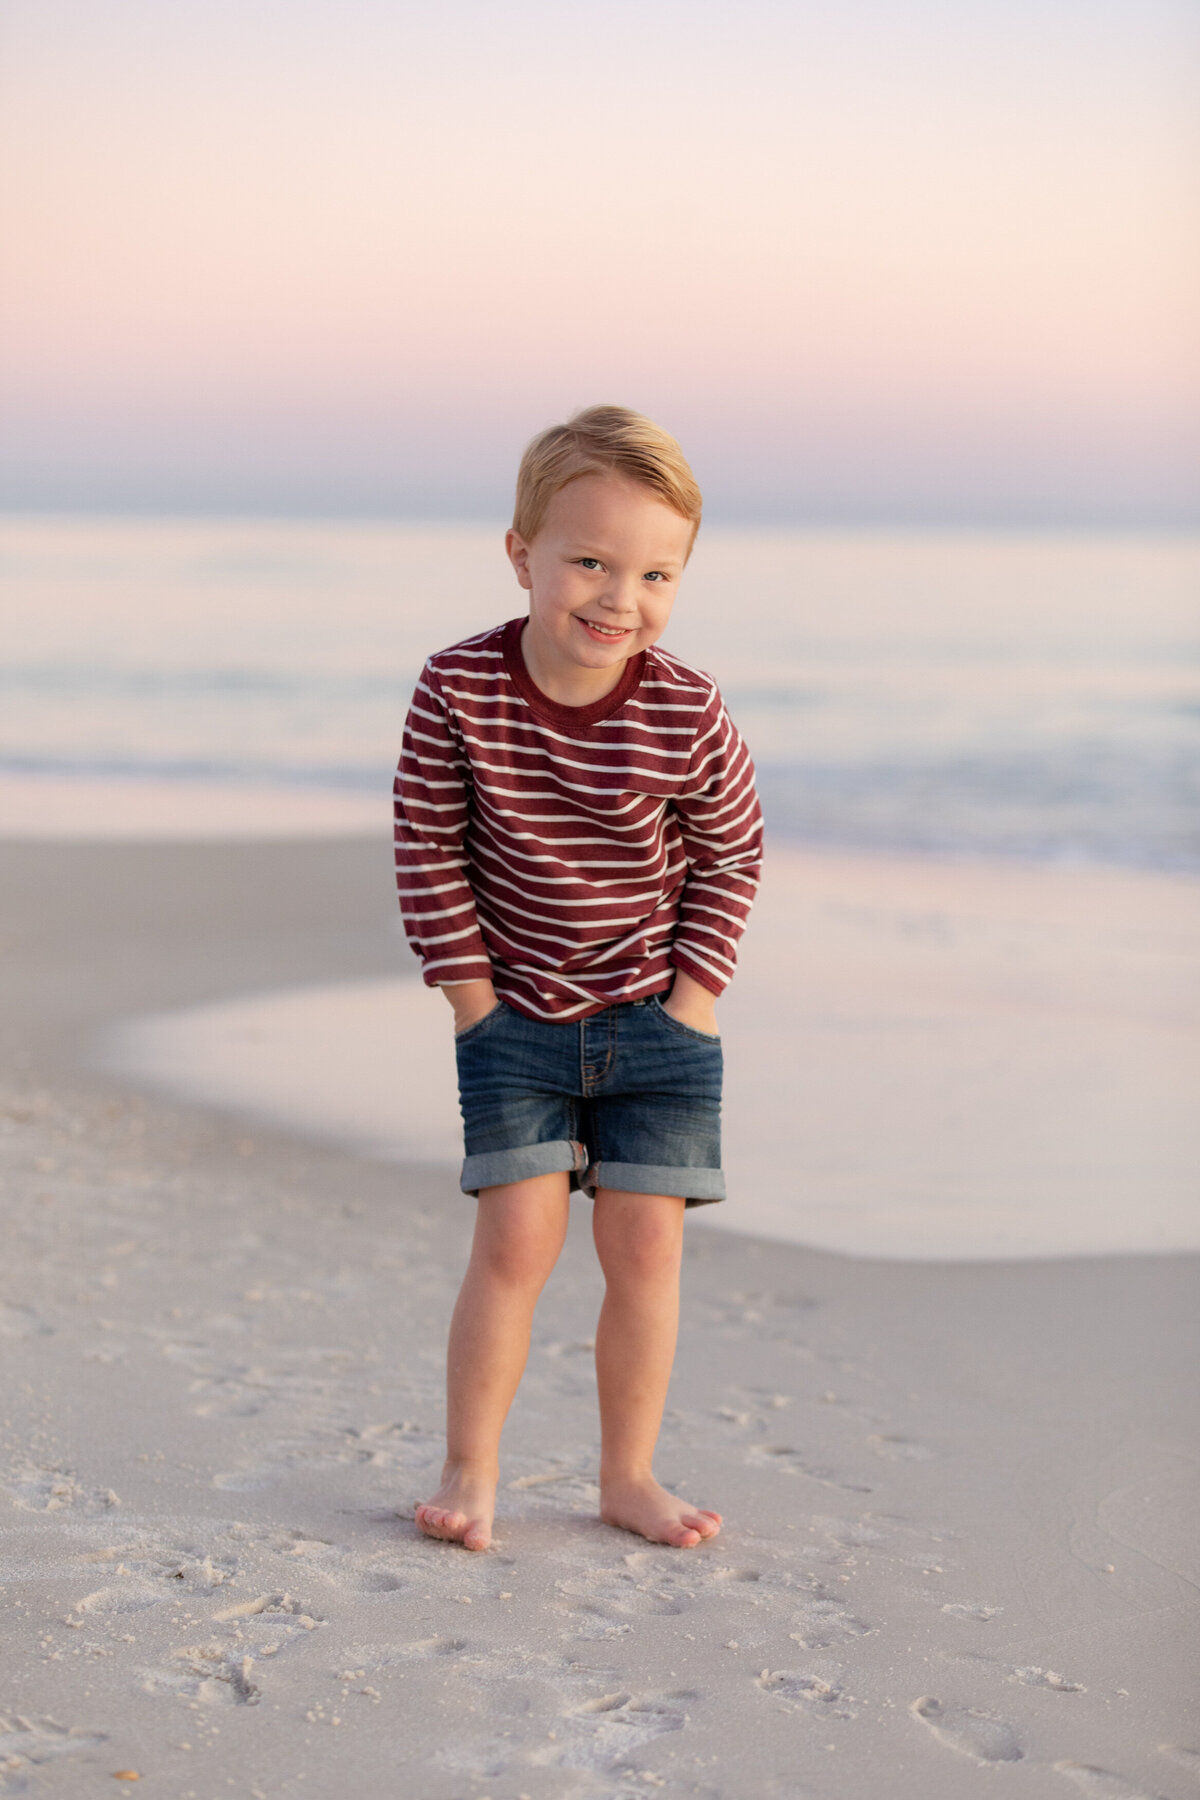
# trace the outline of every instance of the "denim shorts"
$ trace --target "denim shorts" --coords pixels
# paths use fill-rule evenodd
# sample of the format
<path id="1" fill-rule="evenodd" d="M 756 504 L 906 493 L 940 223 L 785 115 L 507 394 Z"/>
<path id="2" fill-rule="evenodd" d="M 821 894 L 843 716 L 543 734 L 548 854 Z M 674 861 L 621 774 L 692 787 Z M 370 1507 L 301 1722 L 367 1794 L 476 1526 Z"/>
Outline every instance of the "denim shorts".
<path id="1" fill-rule="evenodd" d="M 534 1021 L 503 1003 L 455 1038 L 465 1149 L 461 1186 L 468 1193 L 548 1173 L 568 1172 L 571 1186 L 594 1196 L 597 1188 L 681 1196 L 689 1206 L 724 1200 L 726 1190 L 720 1165 L 721 1041 L 671 1018 L 657 997 L 608 1007 L 580 1021 L 561 1023 Z"/>

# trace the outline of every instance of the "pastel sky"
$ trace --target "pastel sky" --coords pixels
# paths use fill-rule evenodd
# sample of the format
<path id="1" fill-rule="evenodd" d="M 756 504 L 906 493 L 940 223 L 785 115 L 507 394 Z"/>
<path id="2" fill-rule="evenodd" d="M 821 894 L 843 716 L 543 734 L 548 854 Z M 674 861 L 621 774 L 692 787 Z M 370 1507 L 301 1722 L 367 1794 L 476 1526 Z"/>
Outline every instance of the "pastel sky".
<path id="1" fill-rule="evenodd" d="M 0 0 L 0 395 L 6 419 L 0 506 L 35 509 L 502 516 L 522 443 L 543 424 L 595 399 L 648 410 L 684 441 L 716 520 L 1175 525 L 1200 521 L 1200 107 L 1200 16 L 1191 0 L 613 0 L 592 7 L 528 0 Z"/>

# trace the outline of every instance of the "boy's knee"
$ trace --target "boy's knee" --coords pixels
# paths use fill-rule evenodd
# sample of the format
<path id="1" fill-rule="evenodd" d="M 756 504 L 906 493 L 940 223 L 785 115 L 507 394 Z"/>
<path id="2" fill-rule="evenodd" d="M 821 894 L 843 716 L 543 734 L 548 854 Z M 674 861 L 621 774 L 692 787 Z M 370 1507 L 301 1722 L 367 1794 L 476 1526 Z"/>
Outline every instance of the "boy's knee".
<path id="1" fill-rule="evenodd" d="M 681 1232 L 677 1218 L 649 1215 L 625 1220 L 621 1231 L 612 1233 L 605 1242 L 602 1236 L 598 1248 L 605 1275 L 610 1280 L 649 1284 L 673 1278 L 678 1268 L 681 1252 Z"/>
<path id="2" fill-rule="evenodd" d="M 555 1264 L 562 1243 L 557 1234 L 510 1225 L 485 1234 L 482 1241 L 477 1241 L 474 1254 L 492 1279 L 506 1286 L 525 1287 L 544 1282 Z"/>

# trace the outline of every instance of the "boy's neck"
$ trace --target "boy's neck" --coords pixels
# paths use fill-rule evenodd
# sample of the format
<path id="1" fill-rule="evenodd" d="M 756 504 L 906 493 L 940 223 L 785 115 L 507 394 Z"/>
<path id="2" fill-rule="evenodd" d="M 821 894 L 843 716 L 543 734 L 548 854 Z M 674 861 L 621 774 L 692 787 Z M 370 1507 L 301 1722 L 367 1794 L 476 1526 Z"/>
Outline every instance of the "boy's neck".
<path id="1" fill-rule="evenodd" d="M 625 659 L 606 668 L 594 670 L 564 662 L 561 658 L 548 653 L 539 640 L 534 620 L 526 621 L 519 640 L 520 653 L 531 681 L 548 700 L 565 707 L 585 707 L 604 699 L 618 686 L 624 677 L 629 659 Z"/>

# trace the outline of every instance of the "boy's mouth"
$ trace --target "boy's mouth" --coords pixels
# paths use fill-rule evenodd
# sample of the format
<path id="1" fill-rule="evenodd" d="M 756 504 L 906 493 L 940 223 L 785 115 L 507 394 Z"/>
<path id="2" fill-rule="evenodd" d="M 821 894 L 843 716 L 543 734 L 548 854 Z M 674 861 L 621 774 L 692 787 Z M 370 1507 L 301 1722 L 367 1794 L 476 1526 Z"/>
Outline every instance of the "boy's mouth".
<path id="1" fill-rule="evenodd" d="M 621 628 L 604 626 L 576 615 L 578 622 L 595 641 L 611 643 L 625 638 L 631 635 L 632 627 Z"/>

